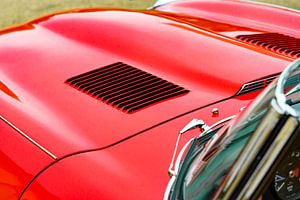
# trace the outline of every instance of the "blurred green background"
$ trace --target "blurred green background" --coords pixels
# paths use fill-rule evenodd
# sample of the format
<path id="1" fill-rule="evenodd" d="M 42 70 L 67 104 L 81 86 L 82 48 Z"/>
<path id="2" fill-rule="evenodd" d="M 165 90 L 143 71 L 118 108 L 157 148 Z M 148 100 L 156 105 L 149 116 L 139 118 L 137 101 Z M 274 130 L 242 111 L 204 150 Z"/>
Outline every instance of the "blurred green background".
<path id="1" fill-rule="evenodd" d="M 46 14 L 50 12 L 70 9 L 75 8 L 101 7 L 113 8 L 112 7 L 118 8 L 143 9 L 149 7 L 157 0 L 0 0 L 0 6 L 1 10 L 0 15 L 0 28 L 3 28 L 12 25 L 24 22 L 29 20 Z M 256 0 L 258 1 L 272 3 L 280 5 L 289 7 L 300 10 L 300 0 Z"/>

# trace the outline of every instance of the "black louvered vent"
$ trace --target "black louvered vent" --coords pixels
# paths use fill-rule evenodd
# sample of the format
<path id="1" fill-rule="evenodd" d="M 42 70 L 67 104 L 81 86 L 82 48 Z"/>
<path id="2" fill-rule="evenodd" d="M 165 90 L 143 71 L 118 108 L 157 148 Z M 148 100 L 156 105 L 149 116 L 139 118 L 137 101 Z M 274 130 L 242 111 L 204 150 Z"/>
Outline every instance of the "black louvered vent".
<path id="1" fill-rule="evenodd" d="M 118 109 L 128 113 L 132 113 L 146 107 L 162 101 L 168 99 L 183 95 L 190 91 L 185 89 L 184 88 L 162 79 L 146 72 L 121 62 L 120 62 L 99 68 L 71 78 L 66 81 L 66 83 L 77 89 Z"/>
<path id="2" fill-rule="evenodd" d="M 242 87 L 236 95 L 238 96 L 250 93 L 251 92 L 257 91 L 263 89 L 268 86 L 271 82 L 279 76 L 279 74 L 275 74 L 275 75 L 270 76 L 257 80 L 249 82 L 243 85 Z"/>
<path id="3" fill-rule="evenodd" d="M 299 58 L 300 56 L 300 39 L 292 37 L 277 33 L 264 33 L 262 34 L 242 35 L 237 36 L 236 38 L 250 44 L 264 48 L 270 51 L 271 51 L 288 56 L 292 58 Z"/>

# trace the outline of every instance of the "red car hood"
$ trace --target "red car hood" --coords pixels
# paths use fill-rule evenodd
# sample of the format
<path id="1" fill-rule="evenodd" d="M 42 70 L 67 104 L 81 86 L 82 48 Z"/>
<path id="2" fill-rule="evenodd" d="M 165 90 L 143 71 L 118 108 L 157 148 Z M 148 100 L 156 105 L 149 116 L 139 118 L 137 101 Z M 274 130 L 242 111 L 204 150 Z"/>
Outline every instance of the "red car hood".
<path id="1" fill-rule="evenodd" d="M 158 11 L 150 11 L 142 12 L 101 10 L 97 12 L 77 13 L 68 13 L 45 18 L 11 30 L 4 31 L 0 38 L 0 104 L 1 116 L 25 134 L 57 157 L 80 151 L 97 148 L 101 149 L 143 132 L 148 129 L 184 114 L 221 100 L 231 97 L 239 90 L 244 83 L 279 72 L 288 64 L 289 59 L 266 51 L 260 53 L 252 47 L 239 41 L 211 32 L 197 28 L 184 22 L 175 21 L 163 15 Z M 115 62 L 123 62 L 188 89 L 189 93 L 185 95 L 155 104 L 132 114 L 127 114 L 96 100 L 64 83 L 66 79 Z M 236 31 L 252 31 L 248 29 L 227 24 L 230 30 L 235 27 Z M 7 35 L 3 33 L 13 31 Z"/>

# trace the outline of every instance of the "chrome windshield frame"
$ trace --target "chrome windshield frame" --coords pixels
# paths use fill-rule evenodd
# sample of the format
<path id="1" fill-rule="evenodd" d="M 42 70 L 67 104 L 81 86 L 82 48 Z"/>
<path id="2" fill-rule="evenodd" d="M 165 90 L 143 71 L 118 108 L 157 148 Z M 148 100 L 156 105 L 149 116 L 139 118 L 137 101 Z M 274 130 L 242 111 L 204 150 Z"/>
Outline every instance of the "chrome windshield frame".
<path id="1" fill-rule="evenodd" d="M 264 177 L 268 171 L 279 157 L 293 135 L 299 127 L 300 120 L 298 111 L 294 110 L 291 106 L 286 103 L 287 99 L 284 93 L 284 87 L 288 78 L 295 70 L 300 68 L 300 58 L 290 64 L 282 73 L 279 78 L 275 90 L 275 96 L 271 103 L 270 108 L 264 119 L 251 138 L 232 167 L 225 180 L 218 192 L 213 199 L 230 199 L 234 198 L 243 199 L 248 199 L 257 198 L 259 192 L 262 192 L 261 182 L 265 182 Z M 242 182 L 245 177 L 259 152 L 269 141 L 270 136 L 274 134 L 274 130 L 278 131 L 276 136 L 263 156 L 261 160 L 253 172 L 249 177 L 246 182 Z M 243 187 L 238 195 L 237 193 L 237 189 L 241 184 Z"/>
<path id="2" fill-rule="evenodd" d="M 257 195 L 257 188 L 261 189 L 262 185 L 265 184 L 264 176 L 272 166 L 272 165 L 282 154 L 281 150 L 285 149 L 289 143 L 290 139 L 294 137 L 295 134 L 298 134 L 300 121 L 299 112 L 295 110 L 289 105 L 287 103 L 287 99 L 284 92 L 284 87 L 287 81 L 287 78 L 294 72 L 300 68 L 300 58 L 290 64 L 281 74 L 276 84 L 271 85 L 269 91 L 272 91 L 267 108 L 268 108 L 262 120 L 237 158 L 222 184 L 220 186 L 212 199 L 230 199 L 234 198 L 243 199 L 252 199 L 253 195 Z M 174 186 L 176 182 L 176 176 L 173 176 L 168 185 L 164 198 L 166 200 L 168 199 L 173 185 Z M 258 155 L 263 155 L 257 164 L 253 164 Z M 250 176 L 245 177 L 249 169 L 254 166 L 256 167 L 250 170 L 251 172 Z M 178 159 L 176 160 L 177 176 L 179 169 Z M 264 95 L 263 95 L 255 101 L 260 101 L 263 99 Z M 266 150 L 261 153 L 265 146 L 268 145 Z M 180 153 L 180 161 L 183 153 Z M 300 83 L 296 82 L 297 88 Z M 241 183 L 245 183 L 246 184 L 241 186 Z M 252 105 L 256 106 L 257 102 Z"/>
<path id="3" fill-rule="evenodd" d="M 154 8 L 168 4 L 176 1 L 180 1 L 178 0 L 158 0 L 153 4 L 154 5 L 147 9 L 151 10 L 149 9 L 154 9 Z"/>
<path id="4" fill-rule="evenodd" d="M 300 59 L 297 59 L 288 66 L 282 73 L 279 78 L 277 82 L 277 86 L 275 90 L 275 94 L 276 102 L 273 103 L 277 103 L 278 107 L 276 107 L 280 109 L 279 112 L 288 114 L 294 117 L 295 117 L 299 118 L 300 114 L 300 113 L 295 110 L 289 105 L 286 103 L 287 99 L 285 95 L 284 94 L 284 86 L 289 75 L 297 69 L 300 65 Z"/>
<path id="5" fill-rule="evenodd" d="M 171 176 L 164 194 L 164 200 L 168 200 L 172 189 L 172 187 L 175 183 L 177 179 L 177 177 L 180 172 L 180 163 L 186 151 L 191 143 L 195 138 L 191 138 L 188 142 L 186 142 L 178 154 L 178 155 L 175 161 L 174 170 L 172 174 L 169 173 Z M 199 135 L 199 137 L 207 134 L 211 131 L 212 131 L 219 126 L 220 126 L 235 118 L 236 116 L 237 115 L 233 115 L 228 117 L 227 117 L 217 122 L 212 125 L 207 129 Z M 175 158 L 173 159 L 172 157 L 172 163 Z M 176 141 L 176 146 L 178 145 Z M 177 148 L 178 147 L 174 148 L 177 149 Z M 172 165 L 171 165 L 172 167 L 174 166 Z M 173 156 L 174 158 L 174 155 Z"/>

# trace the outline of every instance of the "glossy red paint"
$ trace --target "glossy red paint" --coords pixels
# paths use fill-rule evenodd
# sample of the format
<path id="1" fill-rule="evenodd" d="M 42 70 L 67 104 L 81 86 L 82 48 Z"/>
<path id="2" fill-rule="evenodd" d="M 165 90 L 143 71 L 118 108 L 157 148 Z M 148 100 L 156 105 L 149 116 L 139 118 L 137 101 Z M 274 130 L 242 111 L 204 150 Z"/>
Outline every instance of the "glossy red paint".
<path id="1" fill-rule="evenodd" d="M 23 138 L 18 132 L 4 122 L 5 121 L 0 120 L 0 130 L 1 134 L 0 143 L 0 199 L 6 200 L 17 199 L 21 194 L 23 190 L 26 186 L 34 177 L 37 173 L 49 164 L 55 160 L 52 159 L 37 147 L 28 141 Z"/>
<path id="2" fill-rule="evenodd" d="M 178 131 L 193 118 L 202 118 L 210 124 L 235 113 L 258 94 L 254 93 L 236 98 L 232 98 L 239 90 L 244 83 L 282 71 L 292 59 L 246 44 L 234 38 L 236 34 L 276 31 L 275 23 L 284 34 L 293 35 L 300 29 L 295 23 L 284 24 L 288 18 L 297 20 L 300 16 L 293 12 L 231 1 L 201 1 L 188 1 L 162 7 L 157 10 L 141 11 L 113 10 L 77 10 L 63 14 L 50 15 L 23 25 L 0 31 L 0 115 L 59 159 L 44 171 L 30 186 L 22 199 L 57 199 L 108 198 L 135 199 L 139 197 L 152 199 L 161 198 L 168 180 L 167 169 L 170 161 Z M 191 91 L 186 95 L 159 103 L 132 114 L 123 113 L 76 90 L 65 83 L 68 78 L 119 61 L 128 64 L 184 87 Z M 19 146 L 29 149 L 28 155 L 33 155 L 32 159 L 25 159 L 20 148 L 13 150 L 15 157 L 5 155 L 8 150 L 0 146 L 0 152 L 5 154 L 0 159 L 0 167 L 7 171 L 9 167 L 15 170 L 16 177 L 24 177 L 18 187 L 18 192 L 43 168 L 54 160 L 17 133 L 21 140 Z M 240 9 L 247 13 L 264 12 L 272 15 L 272 20 L 262 14 L 253 18 L 239 14 Z M 210 110 L 217 106 L 221 113 L 217 116 L 212 116 Z M 30 171 L 26 162 L 33 162 L 34 169 Z M 14 142 L 11 131 L 7 138 Z M 6 180 L 5 175 L 0 175 L 0 180 Z M 194 134 L 186 135 L 184 142 Z M 279 14 L 283 19 L 275 18 Z M 18 159 L 25 163 L 18 164 Z M 1 133 L 7 129 L 1 128 Z M 119 193 L 118 189 L 126 192 Z"/>
<path id="3" fill-rule="evenodd" d="M 179 22 L 159 16 L 156 11 L 143 12 L 115 11 L 108 10 L 96 12 L 64 14 L 51 17 L 46 21 L 42 21 L 34 25 L 34 29 L 2 35 L 0 39 L 0 62 L 1 68 L 0 79 L 14 93 L 20 98 L 19 102 L 5 94 L 1 93 L 1 109 L 3 117 L 28 133 L 28 135 L 58 157 L 75 152 L 95 148 L 103 148 L 164 121 L 189 111 L 212 103 L 233 96 L 244 83 L 268 75 L 279 72 L 289 63 L 277 55 L 270 53 L 266 55 L 245 48 L 246 44 L 191 26 L 183 22 Z M 75 90 L 63 83 L 69 78 L 96 68 L 119 61 L 129 64 L 186 88 L 192 92 L 184 96 L 157 104 L 131 115 L 120 112 Z"/>
<path id="4" fill-rule="evenodd" d="M 299 38 L 300 23 L 296 23 L 300 20 L 299 11 L 289 9 L 281 7 L 281 8 L 265 4 L 258 4 L 254 2 L 248 1 L 226 0 L 183 0 L 179 1 L 156 8 L 158 10 L 166 12 L 170 12 L 176 14 L 185 15 L 202 18 L 227 24 L 240 26 L 259 31 L 272 32 L 280 33 L 290 35 Z M 228 30 L 224 30 L 221 32 L 228 32 Z"/>
<path id="5" fill-rule="evenodd" d="M 209 125 L 231 115 L 238 113 L 240 108 L 248 104 L 250 100 L 244 100 L 235 98 L 225 102 L 214 105 L 192 113 L 150 130 L 145 133 L 110 148 L 100 151 L 95 151 L 81 154 L 63 159 L 50 167 L 35 180 L 21 199 L 24 200 L 59 197 L 61 199 L 81 199 L 83 195 L 85 199 L 162 199 L 169 177 L 167 173 L 177 136 L 177 133 L 192 119 L 202 117 Z M 180 145 L 181 146 L 193 136 L 198 135 L 198 129 L 183 135 Z M 219 108 L 219 117 L 213 117 L 210 110 L 215 107 Z"/>
<path id="6" fill-rule="evenodd" d="M 18 96 L 12 91 L 4 84 L 0 81 L 0 90 L 9 96 L 19 101 L 20 100 Z"/>

